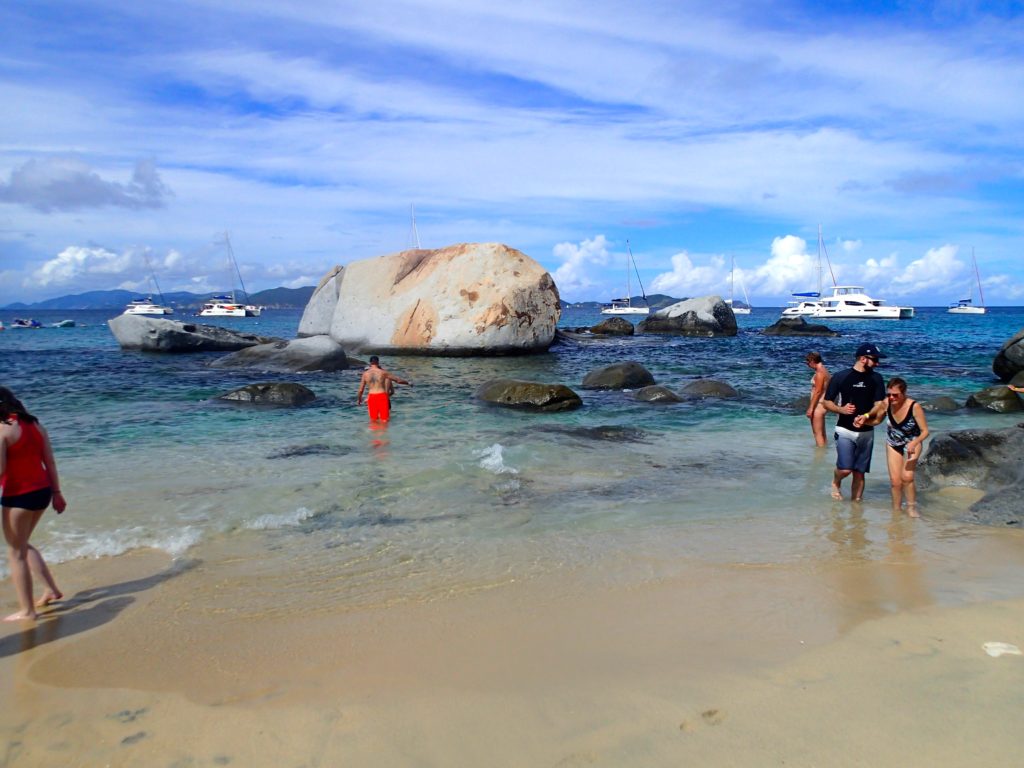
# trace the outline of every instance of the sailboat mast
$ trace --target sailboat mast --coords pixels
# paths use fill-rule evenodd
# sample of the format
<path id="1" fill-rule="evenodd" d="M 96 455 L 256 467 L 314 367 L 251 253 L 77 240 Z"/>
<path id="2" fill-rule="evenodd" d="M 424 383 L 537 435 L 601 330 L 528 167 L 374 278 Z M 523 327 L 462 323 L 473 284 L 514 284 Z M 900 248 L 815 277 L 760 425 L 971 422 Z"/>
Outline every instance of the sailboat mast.
<path id="1" fill-rule="evenodd" d="M 642 283 L 637 266 L 630 247 L 629 241 L 627 239 L 627 248 L 629 260 L 637 276 L 638 282 L 644 302 L 649 305 Z"/>
<path id="2" fill-rule="evenodd" d="M 160 304 L 163 305 L 166 303 L 164 297 L 160 288 L 153 268 L 147 253 L 143 250 L 143 256 L 150 274 L 151 279 L 156 290 L 160 298 Z"/>
<path id="3" fill-rule="evenodd" d="M 234 256 L 233 249 L 231 245 L 228 232 L 225 231 L 224 236 L 229 262 L 229 267 L 232 272 L 232 281 L 237 275 L 238 283 L 244 298 L 244 302 L 249 303 L 248 294 L 245 288 L 241 274 Z M 234 294 L 234 285 L 232 291 L 232 301 L 236 303 L 236 298 Z"/>
<path id="4" fill-rule="evenodd" d="M 421 245 L 418 233 L 414 204 L 410 204 L 411 226 L 409 240 L 409 245 L 417 250 L 421 249 Z"/>
<path id="5" fill-rule="evenodd" d="M 985 305 L 980 278 L 980 273 L 978 269 L 974 249 L 972 246 L 972 260 L 976 277 L 976 281 L 979 289 L 979 298 L 981 306 L 984 307 Z"/>

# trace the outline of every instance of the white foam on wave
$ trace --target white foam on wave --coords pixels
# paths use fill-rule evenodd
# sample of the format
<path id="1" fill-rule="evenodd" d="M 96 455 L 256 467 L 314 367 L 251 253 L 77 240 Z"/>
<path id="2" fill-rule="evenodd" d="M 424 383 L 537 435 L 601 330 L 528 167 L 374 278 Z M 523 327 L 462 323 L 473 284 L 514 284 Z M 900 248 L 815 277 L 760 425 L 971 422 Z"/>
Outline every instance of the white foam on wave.
<path id="1" fill-rule="evenodd" d="M 173 557 L 178 557 L 197 543 L 202 537 L 201 529 L 189 524 L 172 531 L 157 532 L 140 527 L 124 528 L 98 535 L 75 532 L 53 532 L 49 541 L 41 546 L 45 559 L 51 564 L 66 562 L 78 559 L 92 559 L 115 556 L 137 549 L 154 549 L 166 552 Z M 0 575 L 6 577 L 10 574 L 5 562 L 0 570 Z"/>
<path id="2" fill-rule="evenodd" d="M 518 474 L 519 470 L 509 465 L 505 464 L 503 453 L 504 449 L 501 444 L 496 443 L 488 448 L 476 451 L 474 455 L 480 458 L 479 465 L 481 468 L 497 474 Z"/>
<path id="3" fill-rule="evenodd" d="M 243 527 L 250 530 L 271 530 L 296 525 L 317 516 L 317 512 L 304 507 L 300 507 L 290 512 L 274 514 L 266 514 L 245 523 Z"/>

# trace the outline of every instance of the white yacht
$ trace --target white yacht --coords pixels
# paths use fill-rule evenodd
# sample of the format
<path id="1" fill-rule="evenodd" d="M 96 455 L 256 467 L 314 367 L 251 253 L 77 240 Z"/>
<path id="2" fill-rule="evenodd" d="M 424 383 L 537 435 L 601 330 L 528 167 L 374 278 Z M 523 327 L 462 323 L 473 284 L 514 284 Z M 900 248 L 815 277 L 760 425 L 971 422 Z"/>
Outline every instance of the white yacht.
<path id="1" fill-rule="evenodd" d="M 636 270 L 636 265 L 627 239 L 627 292 L 624 298 L 612 299 L 610 303 L 602 307 L 601 314 L 612 315 L 648 315 L 650 311 L 649 306 L 634 306 L 631 302 L 631 273 Z M 646 302 L 646 297 L 637 271 L 638 284 L 640 284 L 641 292 Z"/>
<path id="2" fill-rule="evenodd" d="M 260 307 L 237 302 L 233 296 L 223 295 L 212 296 L 203 306 L 198 316 L 209 317 L 246 317 L 258 316 L 262 313 Z"/>
<path id="3" fill-rule="evenodd" d="M 131 300 L 124 310 L 123 314 L 136 315 L 168 315 L 173 314 L 173 308 L 154 303 L 152 297 Z"/>
<path id="4" fill-rule="evenodd" d="M 914 317 L 915 308 L 889 305 L 883 300 L 875 299 L 866 294 L 864 288 L 859 286 L 836 286 L 831 287 L 832 294 L 815 299 L 797 302 L 783 311 L 783 316 L 798 316 L 820 318 L 857 319 L 871 318 L 888 319 L 909 319 Z"/>

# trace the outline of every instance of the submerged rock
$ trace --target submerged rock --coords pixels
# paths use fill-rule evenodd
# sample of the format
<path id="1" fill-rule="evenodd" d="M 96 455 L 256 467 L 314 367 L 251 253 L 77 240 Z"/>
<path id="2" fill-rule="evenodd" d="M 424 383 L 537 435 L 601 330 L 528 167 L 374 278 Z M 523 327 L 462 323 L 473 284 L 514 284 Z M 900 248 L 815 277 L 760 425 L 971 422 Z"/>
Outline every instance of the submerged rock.
<path id="1" fill-rule="evenodd" d="M 737 325 L 733 311 L 720 296 L 714 295 L 689 299 L 673 304 L 650 315 L 638 325 L 641 333 L 657 333 L 704 337 L 737 336 Z"/>
<path id="2" fill-rule="evenodd" d="M 995 430 L 967 430 L 938 435 L 931 442 L 925 455 L 920 462 L 918 474 L 922 490 L 954 486 L 974 487 L 985 491 L 983 498 L 971 506 L 964 519 L 982 524 L 1020 526 L 1024 512 L 1024 424 L 1013 427 Z"/>
<path id="3" fill-rule="evenodd" d="M 272 382 L 247 385 L 219 396 L 218 399 L 250 404 L 288 406 L 296 406 L 308 403 L 316 399 L 316 394 L 301 384 L 285 382 Z"/>
<path id="4" fill-rule="evenodd" d="M 549 273 L 538 263 L 518 250 L 496 243 L 454 245 L 436 250 L 417 249 L 353 262 L 327 276 L 309 302 L 299 327 L 303 335 L 324 333 L 324 317 L 330 315 L 329 335 L 346 349 L 382 353 L 456 356 L 516 354 L 544 351 L 552 344 L 561 310 L 558 291 Z"/>
<path id="5" fill-rule="evenodd" d="M 476 391 L 476 397 L 488 403 L 509 407 L 548 412 L 571 410 L 582 406 L 582 401 L 578 394 L 563 384 L 548 384 L 510 379 L 495 379 L 482 384 Z"/>
<path id="6" fill-rule="evenodd" d="M 266 371 L 299 372 L 326 371 L 338 371 L 347 369 L 347 357 L 342 347 L 328 336 L 321 335 L 252 346 L 230 354 L 211 363 L 211 367 L 239 367 L 256 368 Z"/>
<path id="7" fill-rule="evenodd" d="M 761 331 L 762 335 L 777 336 L 818 336 L 835 337 L 841 335 L 824 325 L 807 323 L 803 317 L 787 317 L 781 318 L 772 325 L 765 328 Z"/>
<path id="8" fill-rule="evenodd" d="M 172 353 L 210 351 L 234 351 L 257 345 L 282 341 L 280 339 L 236 331 L 217 326 L 183 322 L 139 315 L 127 315 L 123 314 L 108 320 L 108 325 L 122 349 Z"/>
<path id="9" fill-rule="evenodd" d="M 706 378 L 694 380 L 682 387 L 681 391 L 685 396 L 693 398 L 730 398 L 737 397 L 739 393 L 732 386 L 727 383 L 712 379 Z"/>
<path id="10" fill-rule="evenodd" d="M 924 401 L 919 401 L 923 409 L 928 412 L 945 413 L 954 412 L 960 408 L 960 404 L 952 398 L 947 396 L 940 396 Z"/>
<path id="11" fill-rule="evenodd" d="M 590 390 L 610 390 L 635 389 L 655 384 L 655 380 L 652 374 L 639 362 L 627 361 L 610 365 L 588 372 L 582 381 L 582 388 Z"/>
<path id="12" fill-rule="evenodd" d="M 634 398 L 639 401 L 660 404 L 667 404 L 683 402 L 684 398 L 666 387 L 658 385 L 652 385 L 643 387 L 634 393 Z"/>

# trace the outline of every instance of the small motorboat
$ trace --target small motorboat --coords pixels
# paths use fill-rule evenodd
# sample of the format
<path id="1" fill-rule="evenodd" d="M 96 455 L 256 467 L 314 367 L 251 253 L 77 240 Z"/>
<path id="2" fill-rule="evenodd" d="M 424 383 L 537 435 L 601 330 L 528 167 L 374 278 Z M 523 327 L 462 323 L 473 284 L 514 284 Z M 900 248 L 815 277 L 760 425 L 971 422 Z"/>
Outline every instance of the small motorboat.
<path id="1" fill-rule="evenodd" d="M 58 322 L 53 323 L 51 327 L 56 328 L 66 328 L 75 327 L 76 323 L 75 320 L 70 319 L 66 319 Z"/>
<path id="2" fill-rule="evenodd" d="M 11 328 L 14 329 L 35 329 L 42 328 L 42 323 L 33 319 L 28 319 L 16 318 L 12 321 Z"/>

